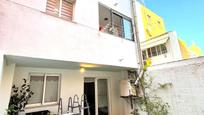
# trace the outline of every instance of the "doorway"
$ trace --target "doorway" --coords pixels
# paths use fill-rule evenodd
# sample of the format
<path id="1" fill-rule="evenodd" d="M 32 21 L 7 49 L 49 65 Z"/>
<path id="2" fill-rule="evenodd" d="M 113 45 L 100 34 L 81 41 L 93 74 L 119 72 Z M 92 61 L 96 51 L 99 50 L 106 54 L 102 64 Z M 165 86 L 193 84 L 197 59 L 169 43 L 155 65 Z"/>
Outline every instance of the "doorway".
<path id="1" fill-rule="evenodd" d="M 95 79 L 93 78 L 85 78 L 84 81 L 84 93 L 87 97 L 87 99 L 90 109 L 90 115 L 95 115 Z M 84 111 L 84 115 L 88 115 L 88 111 L 86 108 Z M 84 106 L 87 106 L 85 103 Z"/>
<path id="2" fill-rule="evenodd" d="M 109 106 L 108 85 L 108 81 L 107 79 L 89 78 L 85 78 L 84 81 L 84 93 L 87 97 L 87 100 L 90 107 L 90 115 L 109 115 Z M 84 110 L 84 115 L 88 115 L 88 114 L 87 110 Z"/>

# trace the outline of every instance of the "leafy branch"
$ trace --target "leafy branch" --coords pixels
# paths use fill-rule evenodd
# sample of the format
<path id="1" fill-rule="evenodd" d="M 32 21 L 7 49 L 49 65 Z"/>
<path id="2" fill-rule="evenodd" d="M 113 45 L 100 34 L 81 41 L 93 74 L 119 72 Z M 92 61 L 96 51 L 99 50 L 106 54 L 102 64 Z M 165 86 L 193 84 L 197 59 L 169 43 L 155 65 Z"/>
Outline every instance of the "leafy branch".
<path id="1" fill-rule="evenodd" d="M 143 97 L 138 99 L 138 105 L 140 109 L 140 110 L 144 111 L 148 113 L 148 115 L 168 115 L 170 106 L 169 105 L 168 103 L 163 101 L 161 97 L 157 96 L 155 92 L 161 89 L 168 89 L 166 88 L 171 87 L 174 85 L 171 83 L 163 83 L 165 84 L 158 83 L 157 86 L 159 87 L 154 87 L 156 86 L 153 81 L 153 78 L 148 75 L 146 71 L 147 69 L 151 64 L 151 60 L 147 60 L 145 63 L 144 69 L 144 73 L 140 80 L 140 82 L 139 84 L 143 93 Z"/>
<path id="2" fill-rule="evenodd" d="M 26 79 L 23 79 L 23 83 L 20 88 L 15 85 L 12 86 L 12 91 L 10 99 L 9 106 L 7 111 L 9 115 L 11 115 L 15 114 L 20 111 L 24 111 L 23 110 L 27 104 L 29 100 L 34 93 L 30 90 L 30 86 L 29 83 L 27 83 Z"/>

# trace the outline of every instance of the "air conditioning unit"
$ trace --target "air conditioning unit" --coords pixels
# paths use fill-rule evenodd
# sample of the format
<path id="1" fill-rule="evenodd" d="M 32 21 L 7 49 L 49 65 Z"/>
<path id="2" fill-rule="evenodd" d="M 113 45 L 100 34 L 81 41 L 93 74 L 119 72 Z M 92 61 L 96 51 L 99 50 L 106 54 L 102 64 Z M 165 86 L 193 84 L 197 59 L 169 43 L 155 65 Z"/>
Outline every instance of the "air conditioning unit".
<path id="1" fill-rule="evenodd" d="M 134 85 L 131 85 L 130 81 L 128 80 L 121 80 L 120 83 L 120 96 L 123 97 L 136 96 L 137 96 L 136 89 Z"/>

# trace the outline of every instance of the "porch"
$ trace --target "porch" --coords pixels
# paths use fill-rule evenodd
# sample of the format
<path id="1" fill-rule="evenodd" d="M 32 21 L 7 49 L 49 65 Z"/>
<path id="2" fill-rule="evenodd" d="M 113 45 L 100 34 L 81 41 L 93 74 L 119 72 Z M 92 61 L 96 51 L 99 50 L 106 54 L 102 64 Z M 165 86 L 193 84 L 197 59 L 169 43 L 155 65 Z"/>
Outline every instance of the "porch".
<path id="1" fill-rule="evenodd" d="M 3 114 L 5 113 L 8 106 L 9 101 L 11 93 L 11 88 L 14 83 L 17 86 L 21 86 L 22 82 L 22 79 L 26 79 L 33 87 L 31 85 L 31 90 L 33 90 L 35 96 L 34 96 L 26 107 L 23 114 L 38 111 L 48 110 L 53 114 L 58 114 L 58 102 L 61 97 L 62 100 L 62 112 L 65 113 L 67 112 L 68 98 L 77 95 L 81 98 L 84 93 L 89 93 L 93 97 L 94 103 L 91 112 L 98 115 L 102 109 L 106 108 L 107 114 L 112 115 L 124 115 L 129 113 L 128 109 L 128 105 L 124 100 L 120 98 L 119 81 L 127 77 L 127 71 L 135 68 L 122 67 L 107 65 L 103 65 L 93 64 L 78 62 L 71 62 L 59 60 L 43 59 L 19 56 L 5 55 L 4 58 L 3 75 L 1 79 L 0 86 L 0 92 L 1 96 L 0 100 L 1 104 L 0 112 Z M 78 112 L 75 109 L 74 112 Z"/>

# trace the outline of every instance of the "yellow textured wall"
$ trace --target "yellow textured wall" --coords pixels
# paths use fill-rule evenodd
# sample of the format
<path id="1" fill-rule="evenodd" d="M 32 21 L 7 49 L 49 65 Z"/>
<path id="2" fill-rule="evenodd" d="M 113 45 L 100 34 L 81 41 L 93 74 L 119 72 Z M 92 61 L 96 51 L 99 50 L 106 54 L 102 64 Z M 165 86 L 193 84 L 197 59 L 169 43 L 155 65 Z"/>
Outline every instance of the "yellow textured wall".
<path id="1" fill-rule="evenodd" d="M 194 42 L 189 48 L 190 51 L 196 56 L 202 56 L 203 54 L 201 48 L 199 48 Z"/>
<path id="2" fill-rule="evenodd" d="M 165 25 L 163 19 L 159 16 L 147 8 L 145 6 L 141 5 L 142 18 L 145 34 L 146 40 L 150 39 L 151 38 L 162 34 L 166 32 Z"/>
<path id="3" fill-rule="evenodd" d="M 183 59 L 186 59 L 190 58 L 190 53 L 188 49 L 187 44 L 185 43 L 186 42 L 180 39 L 178 39 L 178 41 L 179 43 L 182 56 Z"/>

